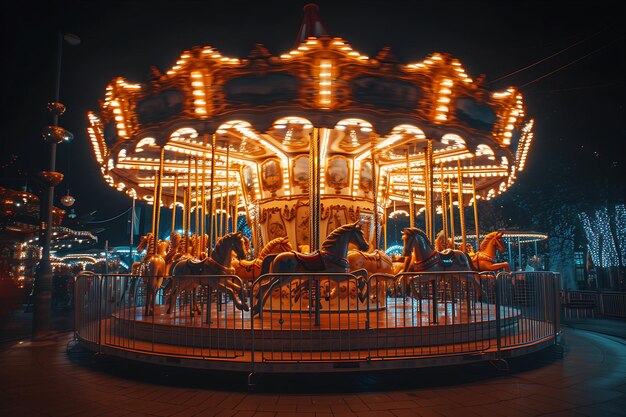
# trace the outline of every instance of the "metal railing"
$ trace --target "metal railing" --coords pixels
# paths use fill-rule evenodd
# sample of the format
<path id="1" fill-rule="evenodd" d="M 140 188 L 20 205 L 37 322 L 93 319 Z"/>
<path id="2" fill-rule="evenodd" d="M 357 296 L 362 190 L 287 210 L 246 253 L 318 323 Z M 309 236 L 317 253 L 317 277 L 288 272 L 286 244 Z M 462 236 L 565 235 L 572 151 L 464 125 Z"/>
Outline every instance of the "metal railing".
<path id="1" fill-rule="evenodd" d="M 361 275 L 329 273 L 267 274 L 257 279 L 250 287 L 237 291 L 244 284 L 237 276 L 197 276 L 175 277 L 193 283 L 171 301 L 163 288 L 158 289 L 153 315 L 146 310 L 146 280 L 132 275 L 101 275 L 82 273 L 75 278 L 75 332 L 78 339 L 96 350 L 119 350 L 178 358 L 247 362 L 252 370 L 260 363 L 332 363 L 339 366 L 368 361 L 482 355 L 486 358 L 499 357 L 508 350 L 556 339 L 560 329 L 559 314 L 560 310 L 559 275 L 551 272 L 516 273 L 432 272 L 391 275 L 375 274 L 367 278 Z M 165 277 L 165 288 L 172 287 L 171 277 Z"/>
<path id="2" fill-rule="evenodd" d="M 565 317 L 570 318 L 584 318 L 600 316 L 622 318 L 626 318 L 626 292 L 612 291 L 566 290 L 562 292 L 562 305 Z"/>

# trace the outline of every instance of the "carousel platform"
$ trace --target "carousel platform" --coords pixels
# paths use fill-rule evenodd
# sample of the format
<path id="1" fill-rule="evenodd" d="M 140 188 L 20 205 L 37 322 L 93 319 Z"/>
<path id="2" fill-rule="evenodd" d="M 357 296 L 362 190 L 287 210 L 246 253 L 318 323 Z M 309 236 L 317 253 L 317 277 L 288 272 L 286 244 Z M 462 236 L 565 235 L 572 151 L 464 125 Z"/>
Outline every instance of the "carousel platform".
<path id="1" fill-rule="evenodd" d="M 412 285 L 415 291 L 412 296 L 399 296 L 384 288 L 369 295 L 364 302 L 357 297 L 311 298 L 306 293 L 295 303 L 293 297 L 285 299 L 277 289 L 261 308 L 239 309 L 237 305 L 258 306 L 253 299 L 237 303 L 234 296 L 207 287 L 199 293 L 196 314 L 191 314 L 190 292 L 176 298 L 169 315 L 165 298 L 157 297 L 154 314 L 146 315 L 142 290 L 131 302 L 128 296 L 119 298 L 115 277 L 90 275 L 78 277 L 76 289 L 76 340 L 90 350 L 139 361 L 190 368 L 243 371 L 252 373 L 331 372 L 415 368 L 486 361 L 498 362 L 535 351 L 557 343 L 560 330 L 558 307 L 557 277 L 551 273 L 534 273 L 522 287 L 514 277 L 499 278 L 496 286 L 492 280 L 483 281 L 479 297 L 473 286 L 459 285 L 431 287 L 432 276 L 414 276 L 411 282 L 420 281 L 425 285 Z"/>
<path id="2" fill-rule="evenodd" d="M 304 371 L 327 372 L 423 367 L 491 360 L 498 358 L 498 335 L 508 345 L 515 345 L 515 340 L 526 340 L 536 328 L 537 324 L 521 315 L 520 309 L 500 307 L 499 313 L 493 304 L 476 302 L 469 310 L 461 303 L 438 303 L 435 318 L 432 304 L 428 301 L 406 303 L 405 299 L 389 298 L 384 310 L 320 314 L 316 321 L 316 314 L 271 311 L 255 317 L 248 312 L 239 312 L 229 303 L 222 304 L 212 303 L 208 317 L 206 304 L 202 315 L 191 316 L 187 305 L 180 305 L 171 315 L 166 313 L 167 305 L 156 305 L 154 315 L 145 316 L 141 308 L 122 309 L 101 322 L 100 327 L 92 327 L 90 333 L 100 335 L 99 351 L 140 361 L 194 368 L 248 371 L 252 368 L 266 372 L 300 372 Z M 526 346 L 519 350 L 507 350 L 506 356 L 528 353 L 554 342 L 551 337 Z"/>

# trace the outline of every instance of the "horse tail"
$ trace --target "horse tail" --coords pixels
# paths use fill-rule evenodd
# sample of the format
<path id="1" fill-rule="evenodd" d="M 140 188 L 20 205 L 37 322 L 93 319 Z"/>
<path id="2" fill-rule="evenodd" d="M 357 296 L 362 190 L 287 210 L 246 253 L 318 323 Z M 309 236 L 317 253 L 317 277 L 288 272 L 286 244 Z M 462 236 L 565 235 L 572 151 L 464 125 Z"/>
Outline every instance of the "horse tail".
<path id="1" fill-rule="evenodd" d="M 470 256 L 467 252 L 462 251 L 462 252 L 466 259 L 469 265 L 471 271 L 478 272 L 479 272 L 475 265 L 474 264 Z"/>
<path id="2" fill-rule="evenodd" d="M 264 258 L 263 259 L 261 267 L 261 275 L 263 275 L 269 273 L 271 264 L 278 255 L 279 254 L 271 254 L 269 255 L 268 255 Z"/>

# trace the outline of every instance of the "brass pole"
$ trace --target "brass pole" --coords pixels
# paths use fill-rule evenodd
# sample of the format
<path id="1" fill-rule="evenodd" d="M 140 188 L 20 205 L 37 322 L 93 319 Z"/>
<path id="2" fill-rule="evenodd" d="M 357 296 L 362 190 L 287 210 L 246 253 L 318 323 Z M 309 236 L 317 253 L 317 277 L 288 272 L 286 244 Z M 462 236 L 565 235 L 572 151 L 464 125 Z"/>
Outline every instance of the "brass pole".
<path id="1" fill-rule="evenodd" d="M 158 188 L 158 173 L 155 169 L 153 200 L 153 206 L 151 226 L 152 239 L 149 243 L 149 248 L 148 246 L 147 254 L 156 254 L 156 228 L 157 210 Z"/>
<path id="2" fill-rule="evenodd" d="M 174 182 L 173 199 L 172 214 L 171 233 L 175 233 L 176 213 L 177 194 L 178 188 L 178 173 L 174 173 Z"/>
<path id="3" fill-rule="evenodd" d="M 475 223 L 476 243 L 477 247 L 476 245 L 475 251 L 479 251 L 480 239 L 478 221 L 478 216 L 477 199 L 475 183 L 475 178 L 472 178 L 472 187 L 474 207 L 474 219 Z"/>
<path id="4" fill-rule="evenodd" d="M 415 219 L 414 210 L 414 201 L 412 189 L 411 185 L 410 170 L 409 152 L 407 148 L 406 157 L 407 178 L 407 182 L 409 201 L 409 225 L 412 229 L 415 225 L 414 217 Z"/>
<path id="5" fill-rule="evenodd" d="M 225 234 L 223 233 L 224 229 L 224 194 L 222 193 L 220 197 L 219 220 L 219 224 L 218 228 L 219 232 L 219 237 L 221 237 Z"/>
<path id="6" fill-rule="evenodd" d="M 226 217 L 225 234 L 229 234 L 229 223 L 230 211 L 229 184 L 229 162 L 230 146 L 231 145 L 227 144 L 226 163 L 226 209 L 225 207 Z"/>
<path id="7" fill-rule="evenodd" d="M 430 194 L 429 189 L 429 177 L 428 154 L 428 146 L 424 150 L 424 173 L 423 175 L 425 192 L 424 197 L 425 231 L 428 238 L 430 239 L 430 211 L 429 198 Z"/>
<path id="8" fill-rule="evenodd" d="M 210 257 L 212 250 L 213 246 L 214 226 L 214 215 L 215 207 L 214 196 L 215 174 L 216 144 L 217 136 L 215 133 L 212 135 L 211 154 L 212 157 L 211 162 L 210 185 L 210 189 L 209 228 L 208 235 L 209 235 L 207 252 Z"/>
<path id="9" fill-rule="evenodd" d="M 390 197 L 389 189 L 390 181 L 390 175 L 388 172 L 386 179 L 386 184 L 385 189 L 386 191 L 385 198 L 383 206 L 384 220 L 383 224 L 384 230 L 383 228 L 384 234 L 384 249 L 386 252 L 387 248 L 387 232 L 388 220 L 387 209 Z"/>
<path id="10" fill-rule="evenodd" d="M 374 230 L 374 249 L 378 249 L 378 242 L 380 229 L 379 225 L 378 204 L 378 179 L 376 169 L 374 153 L 372 152 L 371 158 L 372 170 L 372 178 L 373 200 L 373 208 Z"/>
<path id="11" fill-rule="evenodd" d="M 201 174 L 201 228 L 200 237 L 201 235 L 202 251 L 206 253 L 206 247 L 208 243 L 205 239 L 206 233 L 206 213 L 205 178 L 205 174 L 206 160 L 204 152 L 202 155 Z"/>
<path id="12" fill-rule="evenodd" d="M 234 202 L 233 215 L 233 232 L 237 232 L 238 212 L 239 192 L 239 187 L 236 187 L 235 198 Z"/>
<path id="13" fill-rule="evenodd" d="M 187 243 L 186 245 L 187 253 L 189 253 L 189 240 L 191 233 L 191 213 L 192 187 L 191 182 L 192 164 L 192 160 L 189 156 L 188 163 L 188 169 L 187 200 L 187 206 L 185 214 L 186 215 L 187 235 Z"/>
<path id="14" fill-rule="evenodd" d="M 462 174 L 460 158 L 457 162 L 458 184 L 458 195 L 459 215 L 461 231 L 462 242 L 461 242 L 463 250 L 465 250 L 466 242 L 466 231 L 465 227 L 464 206 L 464 201 L 462 189 L 463 187 Z"/>
<path id="15" fill-rule="evenodd" d="M 441 200 L 442 222 L 442 228 L 444 235 L 444 240 L 447 247 L 448 241 L 448 234 L 447 213 L 446 198 L 444 185 L 445 181 L 444 174 L 444 167 L 442 162 L 440 165 L 440 188 Z"/>
<path id="16" fill-rule="evenodd" d="M 164 166 L 164 154 L 165 150 L 163 146 L 161 149 L 159 166 L 158 177 L 158 185 L 157 189 L 158 191 L 157 200 L 155 201 L 156 211 L 155 231 L 154 238 L 154 250 L 153 254 L 155 254 L 157 248 L 156 246 L 158 242 L 158 235 L 160 227 L 160 213 L 162 194 L 162 182 Z"/>
<path id="17" fill-rule="evenodd" d="M 188 251 L 188 242 L 187 235 L 188 237 L 187 224 L 187 206 L 188 196 L 187 189 L 183 187 L 183 205 L 181 213 L 181 223 L 183 234 L 182 239 L 183 237 L 183 247 L 186 254 Z"/>
<path id="18" fill-rule="evenodd" d="M 194 168 L 195 202 L 195 233 L 198 238 L 199 236 L 199 223 L 200 219 L 199 214 L 200 199 L 199 196 L 199 184 L 198 159 L 194 157 Z M 201 249 L 200 244 L 196 244 L 196 252 L 195 256 L 199 258 L 199 253 Z"/>
<path id="19" fill-rule="evenodd" d="M 429 211 L 428 215 L 429 221 L 429 238 L 431 242 L 434 242 L 434 224 L 435 218 L 434 195 L 434 191 L 433 182 L 434 178 L 433 161 L 433 147 L 432 140 L 429 139 L 427 143 L 427 152 L 428 176 L 427 180 L 428 184 L 428 189 Z"/>
<path id="20" fill-rule="evenodd" d="M 448 184 L 449 201 L 450 223 L 450 236 L 453 240 L 454 242 L 455 236 L 454 213 L 453 196 L 452 187 L 451 189 L 452 183 L 452 178 L 450 178 Z"/>

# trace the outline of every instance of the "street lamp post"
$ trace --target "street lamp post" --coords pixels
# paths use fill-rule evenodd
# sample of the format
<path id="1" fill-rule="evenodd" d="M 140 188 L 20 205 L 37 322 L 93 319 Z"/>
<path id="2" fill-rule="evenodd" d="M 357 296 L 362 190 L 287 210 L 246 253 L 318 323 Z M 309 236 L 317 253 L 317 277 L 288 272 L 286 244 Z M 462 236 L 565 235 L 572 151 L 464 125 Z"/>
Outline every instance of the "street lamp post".
<path id="1" fill-rule="evenodd" d="M 47 188 L 47 192 L 41 206 L 40 215 L 40 221 L 42 245 L 42 256 L 36 271 L 33 295 L 33 317 L 32 340 L 40 340 L 45 338 L 50 330 L 52 283 L 52 269 L 50 261 L 50 252 L 53 218 L 54 188 L 63 180 L 63 175 L 55 171 L 56 167 L 56 145 L 64 141 L 69 141 L 73 138 L 73 134 L 58 125 L 58 119 L 65 111 L 65 106 L 59 102 L 61 74 L 62 48 L 64 41 L 73 46 L 80 44 L 80 39 L 75 35 L 59 33 L 58 40 L 55 91 L 55 100 L 47 104 L 47 109 L 53 114 L 52 125 L 44 128 L 42 132 L 43 139 L 50 143 L 50 159 L 48 171 L 42 171 L 38 176 Z"/>

